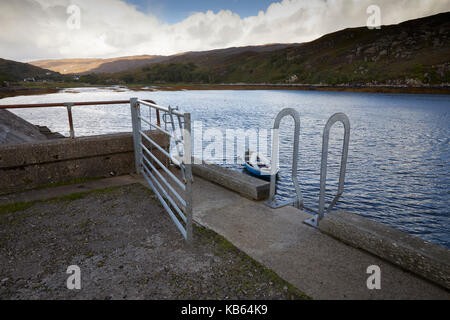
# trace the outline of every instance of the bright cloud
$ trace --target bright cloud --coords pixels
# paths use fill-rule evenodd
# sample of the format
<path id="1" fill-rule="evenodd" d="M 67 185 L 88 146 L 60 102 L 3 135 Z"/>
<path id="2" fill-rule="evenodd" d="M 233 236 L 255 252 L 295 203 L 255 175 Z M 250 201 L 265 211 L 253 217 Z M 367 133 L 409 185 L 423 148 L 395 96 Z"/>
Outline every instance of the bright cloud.
<path id="1" fill-rule="evenodd" d="M 228 10 L 215 13 L 211 11 L 195 13 L 179 23 L 171 25 L 159 20 L 157 16 L 139 11 L 133 6 L 119 0 L 3 0 L 0 3 L 0 57 L 22 61 L 50 58 L 101 57 L 109 57 L 144 54 L 174 54 L 179 52 L 205 50 L 236 46 L 300 42 L 310 41 L 325 34 L 345 28 L 365 25 L 368 17 L 366 13 L 367 7 L 373 4 L 380 6 L 383 24 L 391 24 L 450 10 L 450 0 L 286 0 L 272 4 L 264 11 L 255 16 L 244 18 Z M 70 29 L 66 23 L 70 16 L 66 10 L 72 4 L 77 5 L 81 11 L 80 29 Z"/>

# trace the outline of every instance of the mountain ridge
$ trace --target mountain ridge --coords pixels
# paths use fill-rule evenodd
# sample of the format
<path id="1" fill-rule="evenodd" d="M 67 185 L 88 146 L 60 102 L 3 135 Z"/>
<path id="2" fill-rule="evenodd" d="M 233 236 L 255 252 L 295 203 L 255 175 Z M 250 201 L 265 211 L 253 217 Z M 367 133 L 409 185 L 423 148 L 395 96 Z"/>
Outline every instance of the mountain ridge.
<path id="1" fill-rule="evenodd" d="M 161 63 L 169 60 L 187 56 L 189 57 L 207 54 L 228 54 L 245 51 L 258 52 L 264 52 L 276 50 L 290 46 L 295 44 L 268 44 L 257 46 L 249 46 L 225 48 L 202 51 L 188 51 L 167 56 L 157 55 L 143 55 L 129 56 L 110 58 L 89 58 L 55 59 L 49 59 L 32 61 L 27 63 L 39 67 L 44 68 L 58 72 L 62 74 L 69 74 L 110 73 L 126 71 L 152 64 Z"/>
<path id="2" fill-rule="evenodd" d="M 161 82 L 240 83 L 274 83 L 375 85 L 379 84 L 416 86 L 425 85 L 437 85 L 450 83 L 450 12 L 403 22 L 395 25 L 383 26 L 379 29 L 370 30 L 366 27 L 350 28 L 328 34 L 316 40 L 306 43 L 288 46 L 278 50 L 262 52 L 243 51 L 229 55 L 208 54 L 187 55 L 176 57 L 159 64 L 112 75 L 105 74 L 100 78 L 114 80 L 120 79 L 128 83 L 144 83 L 147 79 L 151 82 Z M 183 77 L 173 77 L 180 72 Z"/>
<path id="3" fill-rule="evenodd" d="M 181 83 L 217 84 L 222 83 L 274 83 L 347 85 L 404 85 L 413 86 L 450 84 L 450 11 L 431 16 L 407 21 L 394 25 L 383 26 L 379 29 L 370 30 L 366 27 L 349 28 L 325 35 L 318 39 L 307 43 L 275 44 L 260 46 L 235 47 L 205 51 L 194 51 L 168 56 L 143 56 L 114 58 L 84 72 L 81 81 L 94 84 Z"/>

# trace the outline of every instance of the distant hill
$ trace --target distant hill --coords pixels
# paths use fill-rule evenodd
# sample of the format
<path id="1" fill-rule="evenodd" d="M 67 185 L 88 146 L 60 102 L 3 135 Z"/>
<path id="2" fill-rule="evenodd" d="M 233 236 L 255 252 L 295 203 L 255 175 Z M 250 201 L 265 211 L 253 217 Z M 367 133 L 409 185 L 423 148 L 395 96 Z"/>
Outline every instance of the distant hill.
<path id="1" fill-rule="evenodd" d="M 270 45 L 256 46 L 238 47 L 198 52 L 189 52 L 168 56 L 148 55 L 121 57 L 106 59 L 65 59 L 43 60 L 33 61 L 29 64 L 39 67 L 51 70 L 64 74 L 88 74 L 111 73 L 127 71 L 142 67 L 147 65 L 161 63 L 172 59 L 177 61 L 206 59 L 210 56 L 219 56 L 224 57 L 246 51 L 255 52 L 265 52 L 277 50 L 291 46 L 291 44 L 268 44 Z"/>
<path id="2" fill-rule="evenodd" d="M 4 81 L 22 81 L 26 78 L 38 78 L 36 77 L 49 78 L 58 74 L 52 71 L 40 68 L 26 63 L 22 63 L 14 61 L 2 59 L 0 57 L 0 83 Z"/>
<path id="3" fill-rule="evenodd" d="M 396 25 L 384 26 L 380 29 L 370 30 L 366 27 L 350 28 L 326 35 L 312 42 L 300 44 L 277 44 L 262 46 L 253 46 L 196 52 L 188 52 L 171 56 L 144 56 L 109 59 L 88 63 L 77 71 L 90 69 L 81 80 L 92 83 L 271 83 L 374 85 L 378 84 L 420 86 L 425 84 L 438 85 L 450 83 L 450 12 L 404 22 Z M 66 72 L 69 61 L 53 61 L 52 65 L 35 62 L 34 64 L 58 71 L 64 64 Z"/>
<path id="4" fill-rule="evenodd" d="M 62 74 L 74 74 L 93 73 L 116 72 L 137 68 L 143 65 L 147 65 L 153 61 L 159 62 L 163 60 L 158 56 L 143 55 L 141 56 L 119 57 L 118 58 L 102 59 L 91 58 L 81 59 L 57 59 L 33 61 L 28 64 L 43 68 L 44 68 L 58 72 Z"/>

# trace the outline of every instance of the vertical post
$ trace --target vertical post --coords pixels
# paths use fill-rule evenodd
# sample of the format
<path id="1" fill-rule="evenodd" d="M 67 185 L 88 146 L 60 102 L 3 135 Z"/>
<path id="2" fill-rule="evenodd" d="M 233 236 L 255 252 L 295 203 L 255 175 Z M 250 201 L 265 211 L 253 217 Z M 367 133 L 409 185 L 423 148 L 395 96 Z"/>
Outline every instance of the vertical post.
<path id="1" fill-rule="evenodd" d="M 350 131 L 350 122 L 347 116 L 342 113 L 336 113 L 328 120 L 323 133 L 322 159 L 321 162 L 320 185 L 319 206 L 318 221 L 320 221 L 325 216 L 325 200 L 326 182 L 327 170 L 328 152 L 329 138 L 331 127 L 337 122 L 341 122 L 344 127 L 344 139 L 341 159 L 338 192 L 328 208 L 327 211 L 331 210 L 339 199 L 343 192 L 345 180 L 346 166 L 348 154 Z"/>
<path id="2" fill-rule="evenodd" d="M 189 113 L 184 113 L 184 139 L 183 137 L 184 145 L 184 159 L 185 171 L 186 187 L 185 191 L 186 213 L 186 241 L 190 244 L 192 244 L 194 240 L 193 231 L 193 223 L 192 200 L 192 165 L 191 142 L 191 118 Z"/>
<path id="3" fill-rule="evenodd" d="M 271 166 L 270 191 L 268 202 L 275 202 L 276 184 L 277 169 L 279 166 L 279 129 L 272 129 L 272 145 Z"/>
<path id="4" fill-rule="evenodd" d="M 68 116 L 69 126 L 70 134 L 70 138 L 72 139 L 76 138 L 75 137 L 73 122 L 72 113 L 71 109 L 73 105 L 73 104 L 68 103 L 64 105 L 67 107 Z"/>
<path id="5" fill-rule="evenodd" d="M 155 109 L 156 112 L 157 124 L 158 127 L 161 127 L 160 118 L 160 114 L 158 109 Z"/>
<path id="6" fill-rule="evenodd" d="M 264 203 L 272 208 L 278 208 L 292 204 L 298 208 L 303 208 L 303 199 L 297 177 L 298 158 L 300 129 L 300 117 L 298 112 L 291 108 L 286 108 L 279 112 L 275 120 L 272 133 L 273 134 L 272 145 L 272 156 L 271 165 L 272 173 L 270 183 L 270 193 L 268 201 Z M 276 184 L 276 170 L 278 169 L 279 157 L 279 129 L 281 121 L 284 117 L 289 115 L 293 118 L 295 123 L 292 170 L 292 179 L 296 193 L 296 199 L 293 204 L 291 201 L 279 203 L 275 202 Z"/>
<path id="7" fill-rule="evenodd" d="M 319 205 L 319 213 L 316 221 L 317 225 L 319 221 L 323 219 L 324 215 L 325 203 L 326 179 L 327 173 L 328 149 L 329 139 L 329 134 L 332 124 L 328 121 L 323 133 L 323 139 L 321 160 L 320 181 Z"/>
<path id="8" fill-rule="evenodd" d="M 138 98 L 130 98 L 130 104 L 132 120 L 133 137 L 135 157 L 135 163 L 136 173 L 139 175 L 141 172 L 142 149 L 140 145 L 141 139 L 141 133 L 140 135 L 141 127 L 141 123 L 139 118 L 140 116 L 140 107 L 138 101 L 137 103 Z"/>
<path id="9" fill-rule="evenodd" d="M 319 206 L 318 213 L 312 218 L 304 221 L 305 223 L 314 227 L 318 227 L 319 223 L 325 216 L 325 212 L 329 212 L 335 205 L 343 193 L 345 180 L 346 166 L 348 156 L 348 152 L 350 135 L 350 122 L 347 116 L 342 113 L 337 113 L 330 117 L 325 126 L 323 133 L 322 156 L 321 160 L 320 183 Z M 328 152 L 330 131 L 332 127 L 336 122 L 341 122 L 344 127 L 344 137 L 341 160 L 338 192 L 326 210 L 325 208 L 325 200 L 326 184 L 327 170 Z"/>

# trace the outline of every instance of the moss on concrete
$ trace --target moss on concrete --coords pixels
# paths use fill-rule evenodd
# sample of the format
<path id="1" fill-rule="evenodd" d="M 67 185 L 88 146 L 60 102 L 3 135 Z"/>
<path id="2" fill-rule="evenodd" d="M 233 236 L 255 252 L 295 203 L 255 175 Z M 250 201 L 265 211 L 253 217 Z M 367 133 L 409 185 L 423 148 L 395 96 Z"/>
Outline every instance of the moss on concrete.
<path id="1" fill-rule="evenodd" d="M 18 202 L 0 205 L 0 215 L 14 212 L 23 211 L 31 207 L 37 203 L 41 202 L 62 201 L 72 201 L 82 199 L 87 196 L 91 194 L 100 194 L 106 192 L 110 192 L 120 188 L 120 186 L 112 187 L 94 190 L 87 191 L 83 192 L 73 193 L 57 197 L 53 197 L 48 199 L 40 200 L 25 202 Z"/>
<path id="2" fill-rule="evenodd" d="M 194 225 L 194 233 L 196 237 L 195 240 L 204 243 L 213 243 L 215 246 L 215 255 L 223 256 L 231 253 L 239 256 L 240 261 L 239 265 L 241 271 L 250 273 L 252 272 L 261 273 L 271 280 L 274 286 L 287 292 L 292 299 L 299 300 L 310 300 L 311 298 L 284 280 L 272 270 L 267 268 L 241 251 L 225 238 L 211 230 L 199 225 Z M 248 277 L 248 281 L 241 282 L 239 285 L 243 290 L 250 290 L 254 285 L 252 277 Z"/>

